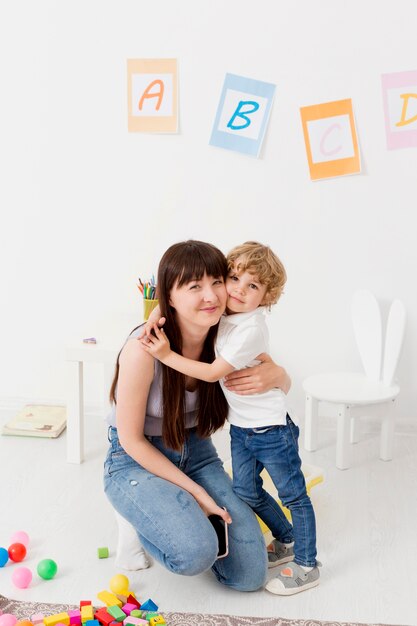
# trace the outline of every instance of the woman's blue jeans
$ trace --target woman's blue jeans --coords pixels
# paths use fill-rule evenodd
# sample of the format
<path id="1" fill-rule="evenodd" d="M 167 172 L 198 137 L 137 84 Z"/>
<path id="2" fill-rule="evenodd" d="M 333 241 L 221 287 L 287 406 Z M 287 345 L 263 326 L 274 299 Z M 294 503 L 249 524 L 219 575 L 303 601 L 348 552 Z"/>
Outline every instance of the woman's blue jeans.
<path id="1" fill-rule="evenodd" d="M 235 491 L 256 513 L 264 522 L 278 541 L 285 543 L 294 542 L 294 559 L 297 564 L 312 567 L 316 566 L 316 528 L 314 511 L 307 491 L 298 450 L 299 429 L 287 414 L 287 424 L 269 427 L 265 429 L 248 429 L 231 425 L 231 441 L 233 472 L 233 486 Z M 278 503 L 263 487 L 263 482 L 260 473 L 265 467 L 278 491 L 279 499 L 291 511 L 292 525 L 288 521 Z"/>
<path id="2" fill-rule="evenodd" d="M 218 544 L 217 537 L 213 527 L 196 501 L 189 493 L 170 482 L 153 475 L 126 454 L 119 442 L 116 428 L 109 428 L 109 438 L 111 443 L 104 466 L 104 481 L 105 491 L 114 508 L 134 526 L 146 551 L 169 570 L 182 575 L 196 575 L 211 568 L 218 580 L 222 583 L 240 591 L 258 590 L 265 583 L 267 570 L 267 552 L 260 528 L 252 509 L 233 492 L 231 479 L 226 473 L 210 438 L 201 439 L 192 428 L 180 452 L 165 448 L 160 436 L 147 437 L 149 441 L 187 475 L 206 490 L 219 506 L 226 507 L 233 520 L 229 528 L 229 555 L 217 560 Z"/>

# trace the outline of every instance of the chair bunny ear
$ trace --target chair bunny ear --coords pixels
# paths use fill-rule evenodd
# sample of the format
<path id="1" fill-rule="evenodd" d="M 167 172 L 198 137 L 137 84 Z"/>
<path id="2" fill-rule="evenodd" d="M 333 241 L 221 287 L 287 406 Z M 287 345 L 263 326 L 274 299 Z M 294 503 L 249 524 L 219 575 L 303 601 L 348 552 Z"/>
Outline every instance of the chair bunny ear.
<path id="1" fill-rule="evenodd" d="M 397 299 L 392 302 L 389 312 L 387 324 L 384 355 L 383 372 L 383 383 L 391 386 L 400 355 L 404 335 L 406 315 L 403 302 Z"/>
<path id="2" fill-rule="evenodd" d="M 360 290 L 354 294 L 352 299 L 351 310 L 352 321 L 357 345 L 365 372 L 368 378 L 375 381 L 379 381 L 381 372 L 382 348 L 382 326 L 380 308 L 375 296 L 369 290 Z"/>

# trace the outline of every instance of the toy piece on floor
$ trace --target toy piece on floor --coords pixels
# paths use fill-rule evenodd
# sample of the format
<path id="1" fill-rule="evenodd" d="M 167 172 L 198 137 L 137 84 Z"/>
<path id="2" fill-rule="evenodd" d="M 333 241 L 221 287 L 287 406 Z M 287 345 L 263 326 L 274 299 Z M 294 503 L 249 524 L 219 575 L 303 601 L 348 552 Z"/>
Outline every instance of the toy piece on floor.
<path id="1" fill-rule="evenodd" d="M 7 563 L 9 559 L 8 549 L 7 551 L 4 547 L 0 547 L 0 567 L 4 567 Z"/>
<path id="2" fill-rule="evenodd" d="M 131 617 L 142 618 L 143 612 L 139 609 L 136 608 L 135 610 L 131 611 L 130 615 Z"/>
<path id="3" fill-rule="evenodd" d="M 31 616 L 30 620 L 34 626 L 38 626 L 39 624 L 43 624 L 44 614 L 40 613 L 38 613 Z"/>
<path id="4" fill-rule="evenodd" d="M 81 623 L 81 614 L 80 610 L 68 610 L 68 614 L 70 621 L 70 626 L 76 625 L 80 625 Z"/>
<path id="5" fill-rule="evenodd" d="M 114 621 L 114 617 L 109 614 L 106 608 L 103 607 L 95 611 L 94 618 L 103 626 L 110 626 L 110 624 Z"/>
<path id="6" fill-rule="evenodd" d="M 125 613 L 123 612 L 119 606 L 115 605 L 116 606 L 109 606 L 107 609 L 108 613 L 113 616 L 114 620 L 117 622 L 123 622 L 126 617 Z"/>
<path id="7" fill-rule="evenodd" d="M 64 624 L 65 626 L 69 626 L 70 622 L 70 618 L 68 613 L 66 612 L 61 612 L 61 613 L 48 616 L 45 616 L 43 621 L 44 621 L 45 626 L 56 626 L 59 624 Z"/>
<path id="8" fill-rule="evenodd" d="M 149 598 L 148 600 L 144 602 L 141 606 L 141 609 L 144 611 L 158 611 L 158 606 Z"/>
<path id="9" fill-rule="evenodd" d="M 80 610 L 81 610 L 83 606 L 92 606 L 92 601 L 90 600 L 81 600 L 79 604 Z"/>
<path id="10" fill-rule="evenodd" d="M 17 618 L 12 614 L 8 613 L 4 613 L 4 614 L 0 616 L 0 626 L 14 626 L 17 622 Z"/>
<path id="11" fill-rule="evenodd" d="M 136 604 L 128 603 L 127 603 L 122 606 L 122 608 L 123 612 L 127 615 L 130 615 L 132 612 L 133 611 L 137 609 L 137 608 Z"/>
<path id="12" fill-rule="evenodd" d="M 46 580 L 52 579 L 56 575 L 58 568 L 56 562 L 51 559 L 43 559 L 38 563 L 37 568 L 37 572 L 40 577 Z"/>
<path id="13" fill-rule="evenodd" d="M 16 543 L 20 543 L 22 544 L 27 548 L 29 541 L 29 535 L 24 531 L 16 531 L 12 536 L 10 540 L 10 544 Z"/>
<path id="14" fill-rule="evenodd" d="M 114 606 L 118 606 L 120 609 L 123 605 L 123 602 L 113 593 L 110 592 L 106 590 L 103 590 L 97 594 L 98 599 L 100 599 L 107 607 Z"/>
<path id="15" fill-rule="evenodd" d="M 15 586 L 20 589 L 24 589 L 28 587 L 32 580 L 32 573 L 30 569 L 26 567 L 19 567 L 13 571 L 12 576 L 12 581 Z"/>
<path id="16" fill-rule="evenodd" d="M 166 624 L 165 620 L 164 620 L 163 616 L 158 614 L 150 619 L 150 626 L 154 626 Z"/>
<path id="17" fill-rule="evenodd" d="M 131 604 L 135 604 L 138 609 L 142 608 L 141 607 L 141 605 L 136 598 L 133 592 L 130 592 L 126 600 L 127 603 Z"/>
<path id="18" fill-rule="evenodd" d="M 33 626 L 32 622 L 28 620 L 21 620 L 16 623 L 16 626 Z"/>
<path id="19" fill-rule="evenodd" d="M 147 611 L 145 617 L 148 622 L 150 622 L 151 619 L 159 615 L 158 612 L 154 611 Z"/>
<path id="20" fill-rule="evenodd" d="M 83 339 L 83 343 L 90 344 L 96 344 L 97 342 L 96 338 L 94 337 L 88 337 L 90 338 L 85 338 Z"/>
<path id="21" fill-rule="evenodd" d="M 121 574 L 117 574 L 111 578 L 109 585 L 112 592 L 116 594 L 129 595 L 129 579 L 125 575 Z"/>
<path id="22" fill-rule="evenodd" d="M 81 621 L 83 625 L 84 623 L 88 621 L 94 619 L 94 612 L 93 608 L 91 604 L 87 605 L 85 605 L 80 608 L 81 616 Z"/>
<path id="23" fill-rule="evenodd" d="M 147 619 L 129 616 L 123 621 L 123 625 L 126 626 L 140 626 L 144 624 L 148 625 L 149 626 L 149 621 L 148 623 Z"/>
<path id="24" fill-rule="evenodd" d="M 26 547 L 21 543 L 16 542 L 16 543 L 11 544 L 8 549 L 8 554 L 10 559 L 15 562 L 20 562 L 25 558 L 27 551 L 26 552 Z"/>
<path id="25" fill-rule="evenodd" d="M 99 547 L 97 551 L 98 553 L 98 557 L 99 559 L 108 558 L 109 556 L 109 551 L 108 547 Z"/>
<path id="26" fill-rule="evenodd" d="M 94 619 L 90 620 L 89 619 L 86 623 L 85 622 L 86 626 L 100 626 L 100 624 L 98 620 Z"/>

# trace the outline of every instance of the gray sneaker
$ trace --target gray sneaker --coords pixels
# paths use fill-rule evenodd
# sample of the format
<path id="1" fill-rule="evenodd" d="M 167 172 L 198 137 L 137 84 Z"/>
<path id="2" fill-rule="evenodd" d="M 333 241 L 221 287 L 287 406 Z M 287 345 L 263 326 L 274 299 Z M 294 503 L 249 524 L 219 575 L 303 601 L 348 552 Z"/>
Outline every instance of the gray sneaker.
<path id="1" fill-rule="evenodd" d="M 288 546 L 284 543 L 279 542 L 278 540 L 274 539 L 272 543 L 267 547 L 268 553 L 268 568 L 272 568 L 286 563 L 293 560 L 294 554 L 293 546 Z"/>
<path id="2" fill-rule="evenodd" d="M 320 576 L 318 564 L 310 571 L 306 572 L 301 566 L 294 562 L 282 568 L 276 577 L 272 578 L 266 585 L 266 589 L 272 593 L 279 595 L 293 595 L 318 585 Z"/>

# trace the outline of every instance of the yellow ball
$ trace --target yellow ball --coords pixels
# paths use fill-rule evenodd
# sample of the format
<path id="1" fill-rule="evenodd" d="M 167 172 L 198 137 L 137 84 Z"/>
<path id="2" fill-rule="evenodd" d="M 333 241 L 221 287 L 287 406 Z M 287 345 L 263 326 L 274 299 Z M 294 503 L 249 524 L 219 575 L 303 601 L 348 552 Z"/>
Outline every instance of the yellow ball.
<path id="1" fill-rule="evenodd" d="M 121 574 L 117 574 L 111 578 L 110 583 L 110 588 L 112 592 L 116 594 L 127 595 L 129 588 L 129 581 L 126 576 Z"/>

